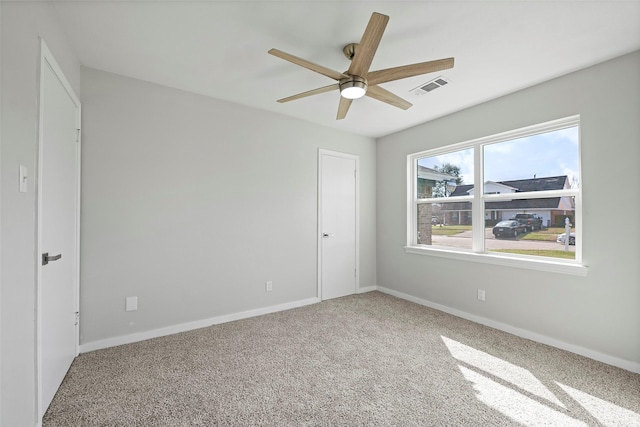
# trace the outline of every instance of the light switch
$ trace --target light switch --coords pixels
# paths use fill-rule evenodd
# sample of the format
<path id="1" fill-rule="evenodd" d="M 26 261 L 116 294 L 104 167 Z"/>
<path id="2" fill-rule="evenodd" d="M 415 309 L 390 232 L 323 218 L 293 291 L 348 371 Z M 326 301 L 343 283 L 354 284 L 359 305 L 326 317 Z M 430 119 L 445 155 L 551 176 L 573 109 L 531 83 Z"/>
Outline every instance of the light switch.
<path id="1" fill-rule="evenodd" d="M 27 169 L 25 166 L 21 165 L 19 167 L 19 192 L 24 193 L 28 192 L 27 191 L 28 180 Z"/>
<path id="2" fill-rule="evenodd" d="M 129 311 L 136 311 L 138 308 L 138 300 L 137 296 L 132 296 L 134 297 L 127 297 L 126 300 L 126 306 L 125 310 L 128 312 Z"/>

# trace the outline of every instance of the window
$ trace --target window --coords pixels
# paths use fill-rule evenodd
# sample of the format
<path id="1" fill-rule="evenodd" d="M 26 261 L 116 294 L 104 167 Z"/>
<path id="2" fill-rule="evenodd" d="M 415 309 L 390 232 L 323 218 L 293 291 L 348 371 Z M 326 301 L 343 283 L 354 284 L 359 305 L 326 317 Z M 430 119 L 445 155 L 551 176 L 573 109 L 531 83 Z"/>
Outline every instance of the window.
<path id="1" fill-rule="evenodd" d="M 457 257 L 466 256 L 479 261 L 571 272 L 577 274 L 587 273 L 581 263 L 581 196 L 579 150 L 579 117 L 576 116 L 488 137 L 414 154 L 408 156 L 409 180 L 407 252 Z"/>

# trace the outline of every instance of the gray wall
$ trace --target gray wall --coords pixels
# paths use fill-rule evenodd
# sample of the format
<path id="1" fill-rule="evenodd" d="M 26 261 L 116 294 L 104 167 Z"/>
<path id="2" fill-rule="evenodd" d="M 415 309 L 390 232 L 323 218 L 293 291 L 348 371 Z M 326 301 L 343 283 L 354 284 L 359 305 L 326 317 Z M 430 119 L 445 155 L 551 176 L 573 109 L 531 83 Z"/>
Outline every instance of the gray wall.
<path id="1" fill-rule="evenodd" d="M 83 130 L 81 304 L 81 344 L 234 313 L 313 298 L 317 292 L 317 169 L 318 147 L 360 155 L 361 174 L 361 265 L 360 286 L 375 286 L 375 143 L 372 139 L 344 133 L 286 117 L 92 69 L 82 68 Z M 125 297 L 139 296 L 138 311 L 125 313 Z M 273 292 L 265 293 L 264 281 L 273 280 Z"/>
<path id="2" fill-rule="evenodd" d="M 2 96 L 1 101 L 1 216 L 1 274 L 0 278 L 1 306 L 1 397 L 0 426 L 21 426 L 36 424 L 35 391 L 35 298 L 36 280 L 35 233 L 37 134 L 38 117 L 37 102 L 37 73 L 39 61 L 39 36 L 43 37 L 75 91 L 79 95 L 80 85 L 80 65 L 68 45 L 50 4 L 37 2 L 0 2 L 1 14 L 1 42 L 2 62 L 1 85 Z M 28 168 L 29 176 L 28 193 L 18 193 L 18 167 L 21 163 Z"/>
<path id="3" fill-rule="evenodd" d="M 640 207 L 638 188 L 640 181 L 640 51 L 613 60 L 380 139 L 377 153 L 378 285 L 479 317 L 508 325 L 623 361 L 640 364 L 640 244 L 640 228 L 635 225 Z M 406 243 L 406 156 L 412 153 L 576 114 L 581 114 L 581 148 L 584 227 L 583 260 L 590 268 L 586 277 L 580 277 L 404 253 L 403 247 Z M 486 289 L 486 302 L 477 301 L 476 288 Z"/>

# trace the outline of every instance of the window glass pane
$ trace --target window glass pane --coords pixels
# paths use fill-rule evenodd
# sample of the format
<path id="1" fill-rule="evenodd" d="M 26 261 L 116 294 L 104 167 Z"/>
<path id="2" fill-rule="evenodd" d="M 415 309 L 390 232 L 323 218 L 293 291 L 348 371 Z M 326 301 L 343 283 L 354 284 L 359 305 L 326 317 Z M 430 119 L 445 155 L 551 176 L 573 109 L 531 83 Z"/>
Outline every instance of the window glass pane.
<path id="1" fill-rule="evenodd" d="M 558 190 L 578 187 L 580 182 L 579 168 L 578 141 L 579 135 L 578 126 L 567 128 L 483 146 L 485 194 L 499 194 L 529 191 Z"/>
<path id="2" fill-rule="evenodd" d="M 547 257 L 547 261 L 580 260 L 580 242 L 573 224 L 580 223 L 581 213 L 576 210 L 576 199 L 580 199 L 579 117 L 574 116 L 453 145 L 408 156 L 408 166 L 413 169 L 412 194 L 409 194 L 412 218 L 408 225 L 410 231 L 407 246 L 416 245 L 462 251 L 503 252 L 513 254 L 513 258 Z M 482 171 L 475 170 L 479 181 L 474 183 L 474 166 L 482 161 Z M 570 225 L 566 233 L 564 226 L 565 218 Z M 545 265 L 538 262 L 530 265 Z"/>
<path id="3" fill-rule="evenodd" d="M 443 197 L 464 196 L 471 195 L 467 192 L 473 188 L 473 180 L 474 174 L 473 167 L 474 163 L 473 156 L 473 149 L 467 149 L 436 156 L 422 158 L 417 161 L 417 183 L 416 187 L 417 191 L 417 198 Z"/>
<path id="4" fill-rule="evenodd" d="M 529 202 L 533 205 L 537 204 L 538 208 L 534 210 L 512 210 L 506 209 L 503 202 L 486 202 L 485 207 L 485 247 L 487 251 L 500 252 L 566 259 L 575 259 L 575 197 L 557 197 L 556 198 L 542 199 L 518 200 L 518 202 Z M 565 221 L 568 217 L 570 225 L 569 244 L 565 249 Z"/>
<path id="5" fill-rule="evenodd" d="M 466 202 L 458 203 L 455 202 L 451 203 L 422 203 L 417 205 L 417 241 L 419 245 L 441 246 L 468 249 L 472 249 L 471 212 L 471 202 Z"/>

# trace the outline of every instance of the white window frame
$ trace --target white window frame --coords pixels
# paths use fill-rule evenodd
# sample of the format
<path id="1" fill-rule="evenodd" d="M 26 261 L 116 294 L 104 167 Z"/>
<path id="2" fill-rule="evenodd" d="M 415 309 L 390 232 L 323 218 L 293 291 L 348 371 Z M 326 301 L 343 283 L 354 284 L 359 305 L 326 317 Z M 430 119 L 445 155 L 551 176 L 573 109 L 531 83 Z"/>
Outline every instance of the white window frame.
<path id="1" fill-rule="evenodd" d="M 447 146 L 408 155 L 407 160 L 407 237 L 405 249 L 407 253 L 435 256 L 470 261 L 584 276 L 587 274 L 587 266 L 582 263 L 582 178 L 578 188 L 548 191 L 496 194 L 484 194 L 483 146 L 577 126 L 580 136 L 580 115 L 569 117 Z M 569 260 L 496 252 L 487 252 L 485 248 L 485 202 L 520 199 L 545 198 L 551 197 L 575 197 L 575 225 L 576 233 L 575 260 Z M 419 159 L 469 149 L 474 149 L 474 188 L 480 191 L 474 191 L 473 195 L 450 198 L 417 198 L 417 163 Z M 443 246 L 417 245 L 417 205 L 426 203 L 472 202 L 472 224 L 483 224 L 482 227 L 472 227 L 472 250 Z M 581 175 L 580 155 L 581 143 L 578 143 L 578 166 Z"/>

